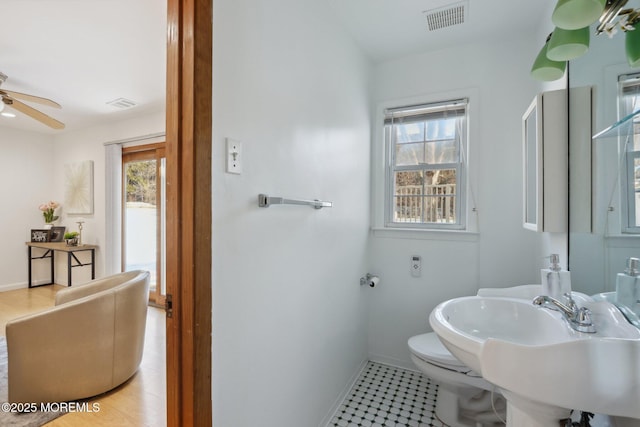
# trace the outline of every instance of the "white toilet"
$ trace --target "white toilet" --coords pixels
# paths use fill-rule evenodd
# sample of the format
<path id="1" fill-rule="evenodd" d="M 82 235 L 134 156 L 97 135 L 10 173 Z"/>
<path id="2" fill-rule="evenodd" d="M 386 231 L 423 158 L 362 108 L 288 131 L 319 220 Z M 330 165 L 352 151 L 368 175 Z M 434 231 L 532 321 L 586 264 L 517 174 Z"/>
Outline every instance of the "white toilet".
<path id="1" fill-rule="evenodd" d="M 447 425 L 454 427 L 490 427 L 505 426 L 501 420 L 506 420 L 506 401 L 495 387 L 452 355 L 443 345 L 436 334 L 432 332 L 411 337 L 408 341 L 412 361 L 426 376 L 439 385 L 435 411 L 436 416 Z"/>

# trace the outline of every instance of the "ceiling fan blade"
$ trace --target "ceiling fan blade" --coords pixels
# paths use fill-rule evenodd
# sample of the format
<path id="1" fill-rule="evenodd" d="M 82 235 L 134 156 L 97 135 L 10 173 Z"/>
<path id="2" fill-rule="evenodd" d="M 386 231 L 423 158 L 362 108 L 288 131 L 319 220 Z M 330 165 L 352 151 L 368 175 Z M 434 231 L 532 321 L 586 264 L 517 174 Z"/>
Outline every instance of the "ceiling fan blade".
<path id="1" fill-rule="evenodd" d="M 5 104 L 17 110 L 50 127 L 54 129 L 64 129 L 65 125 L 61 122 L 17 100 L 11 98 L 10 102 L 6 103 Z"/>
<path id="2" fill-rule="evenodd" d="M 5 94 L 11 97 L 11 98 L 15 98 L 30 102 L 33 102 L 52 107 L 57 108 L 61 108 L 61 105 L 49 99 L 27 94 L 22 93 L 3 89 L 0 89 L 0 94 Z"/>

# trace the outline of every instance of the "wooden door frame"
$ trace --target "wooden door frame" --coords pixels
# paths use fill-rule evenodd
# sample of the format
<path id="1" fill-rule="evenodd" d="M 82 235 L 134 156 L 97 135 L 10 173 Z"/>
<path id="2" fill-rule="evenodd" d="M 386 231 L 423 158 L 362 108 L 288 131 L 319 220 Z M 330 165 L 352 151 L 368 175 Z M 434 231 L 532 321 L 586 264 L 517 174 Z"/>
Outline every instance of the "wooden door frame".
<path id="1" fill-rule="evenodd" d="M 167 320 L 167 426 L 212 426 L 211 357 L 212 344 L 211 337 L 212 300 L 211 293 L 211 155 L 212 133 L 212 84 L 213 0 L 167 0 L 167 43 L 166 141 L 167 175 L 167 294 L 172 294 L 173 314 Z"/>

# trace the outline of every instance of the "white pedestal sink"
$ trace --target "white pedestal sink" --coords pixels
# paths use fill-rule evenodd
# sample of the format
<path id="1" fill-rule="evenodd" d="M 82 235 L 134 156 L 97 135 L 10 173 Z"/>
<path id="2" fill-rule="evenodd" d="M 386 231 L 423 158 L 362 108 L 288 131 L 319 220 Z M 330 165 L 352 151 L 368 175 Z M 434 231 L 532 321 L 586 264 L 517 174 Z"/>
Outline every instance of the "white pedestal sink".
<path id="1" fill-rule="evenodd" d="M 447 348 L 459 359 L 502 390 L 508 403 L 507 427 L 557 427 L 560 419 L 567 418 L 571 409 L 640 419 L 640 330 L 629 324 L 614 306 L 606 302 L 588 302 L 584 304 L 591 310 L 597 333 L 590 334 L 573 331 L 559 312 L 535 306 L 528 300 L 508 298 L 474 296 L 449 300 L 436 307 L 430 316 L 430 324 Z"/>

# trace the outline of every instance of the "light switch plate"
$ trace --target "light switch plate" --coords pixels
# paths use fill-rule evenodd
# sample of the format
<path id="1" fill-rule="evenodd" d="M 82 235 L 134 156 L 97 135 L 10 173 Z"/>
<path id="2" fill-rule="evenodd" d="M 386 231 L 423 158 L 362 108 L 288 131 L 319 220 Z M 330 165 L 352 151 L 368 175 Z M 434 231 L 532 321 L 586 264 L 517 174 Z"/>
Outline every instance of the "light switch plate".
<path id="1" fill-rule="evenodd" d="M 227 167 L 226 169 L 227 173 L 237 174 L 241 174 L 242 170 L 242 143 L 236 140 L 230 138 L 226 138 L 227 158 Z"/>

